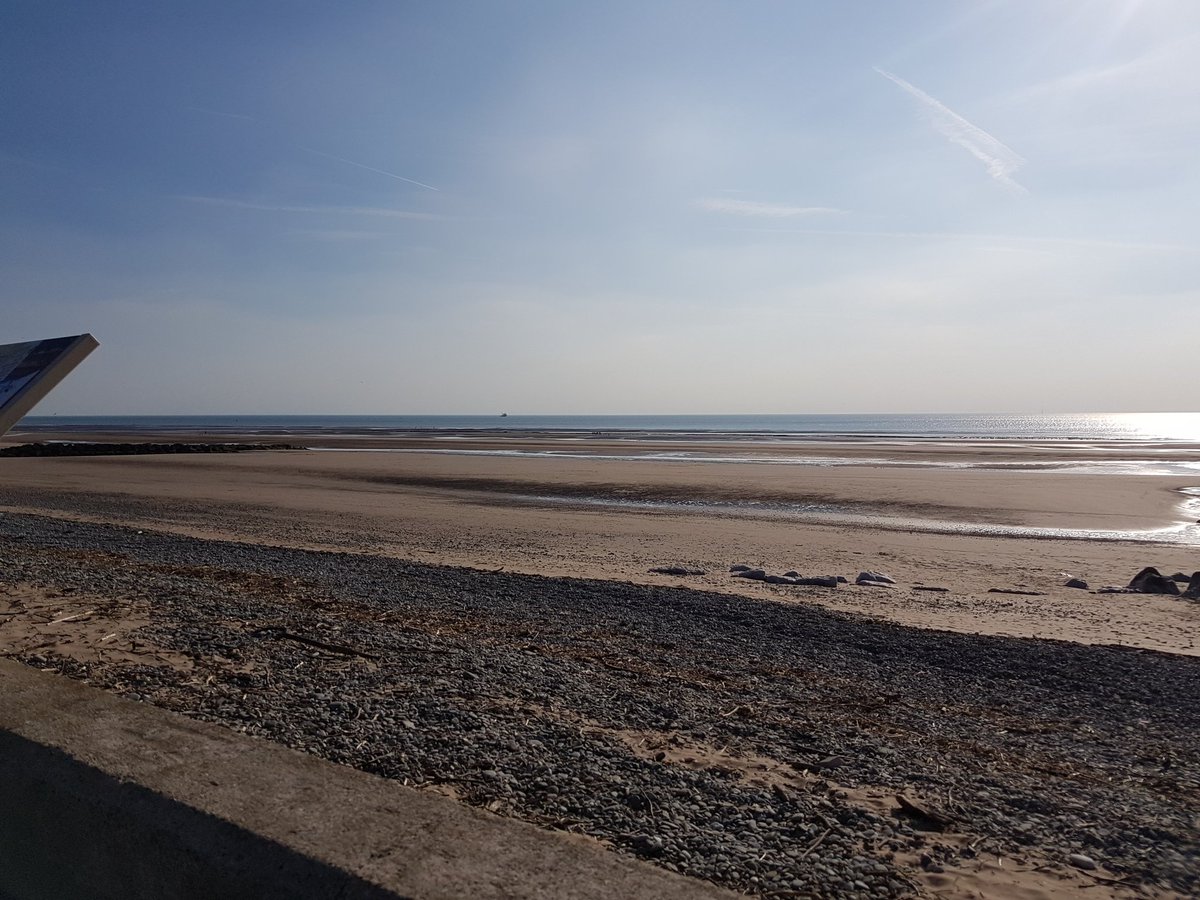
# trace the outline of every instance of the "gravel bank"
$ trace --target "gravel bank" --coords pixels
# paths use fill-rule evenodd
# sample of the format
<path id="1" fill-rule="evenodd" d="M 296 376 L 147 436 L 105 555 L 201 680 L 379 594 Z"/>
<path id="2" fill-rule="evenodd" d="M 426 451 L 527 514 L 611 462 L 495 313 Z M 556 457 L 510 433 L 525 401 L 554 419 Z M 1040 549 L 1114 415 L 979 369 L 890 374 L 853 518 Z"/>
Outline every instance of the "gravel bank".
<path id="1" fill-rule="evenodd" d="M 1200 881 L 1200 660 L 1145 651 L 915 630 L 824 611 L 675 588 L 547 578 L 427 566 L 367 556 L 266 548 L 17 515 L 0 515 L 0 587 L 19 584 L 148 607 L 150 620 L 133 637 L 175 663 L 79 662 L 47 648 L 18 648 L 17 657 L 152 703 L 464 799 L 497 812 L 594 837 L 671 869 L 752 893 L 778 896 L 885 897 L 924 891 L 931 873 L 969 868 L 986 855 L 1019 867 L 1067 871 L 1070 854 L 1084 854 L 1130 887 L 1196 894 Z M 867 785 L 906 795 L 946 824 L 865 801 Z"/>

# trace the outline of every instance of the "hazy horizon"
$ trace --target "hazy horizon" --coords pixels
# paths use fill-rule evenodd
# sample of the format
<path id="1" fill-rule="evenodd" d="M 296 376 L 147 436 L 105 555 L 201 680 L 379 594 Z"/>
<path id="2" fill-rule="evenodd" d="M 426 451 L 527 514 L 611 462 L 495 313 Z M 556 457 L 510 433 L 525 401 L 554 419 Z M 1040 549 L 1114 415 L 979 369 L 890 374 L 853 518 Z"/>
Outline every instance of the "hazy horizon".
<path id="1" fill-rule="evenodd" d="M 368 418 L 458 419 L 539 418 L 637 418 L 658 419 L 681 418 L 741 418 L 923 418 L 1012 418 L 1033 419 L 1105 417 L 1113 418 L 1150 419 L 1157 417 L 1187 419 L 1200 418 L 1200 412 L 1179 410 L 1039 411 L 966 411 L 904 410 L 887 412 L 854 410 L 818 412 L 664 412 L 642 413 L 607 412 L 556 412 L 534 413 L 517 410 L 510 411 L 364 413 L 316 412 L 294 413 L 263 412 L 151 413 L 29 413 L 25 419 L 77 418 L 82 419 L 149 419 L 160 418 L 183 419 L 260 418 L 343 418 L 347 419 Z"/>
<path id="2" fill-rule="evenodd" d="M 359 1 L 326 8 L 280 2 L 191 4 L 135 2 L 102 5 L 8 4 L 0 13 L 0 69 L 9 88 L 0 100 L 0 344 L 91 331 L 102 344 L 32 415 L 424 415 L 739 415 L 1143 411 L 1196 410 L 1187 336 L 1200 333 L 1200 5 L 1182 0 L 999 0 L 805 5 L 780 2 L 614 2 L 584 7 L 542 1 L 415 6 Z"/>

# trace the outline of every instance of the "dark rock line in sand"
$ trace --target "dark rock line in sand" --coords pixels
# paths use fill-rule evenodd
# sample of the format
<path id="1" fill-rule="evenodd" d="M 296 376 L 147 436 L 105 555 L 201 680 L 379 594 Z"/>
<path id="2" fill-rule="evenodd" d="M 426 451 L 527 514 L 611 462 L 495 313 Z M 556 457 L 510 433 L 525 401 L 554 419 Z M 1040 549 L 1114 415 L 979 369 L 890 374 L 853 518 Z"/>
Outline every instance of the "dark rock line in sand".
<path id="1" fill-rule="evenodd" d="M 1125 587 L 1106 586 L 1091 593 L 1108 594 L 1154 594 L 1178 597 L 1189 600 L 1200 600 L 1200 570 L 1189 576 L 1182 573 L 1164 576 L 1154 567 L 1146 567 L 1139 571 Z M 765 569 L 735 563 L 728 570 L 730 576 L 780 586 L 811 586 L 836 588 L 841 584 L 850 584 L 849 579 L 841 575 L 828 575 L 804 577 L 794 570 L 785 572 L 781 575 L 768 573 Z M 858 574 L 853 583 L 857 587 L 892 589 L 898 586 L 894 578 L 882 573 L 867 571 Z M 648 572 L 676 577 L 705 576 L 709 573 L 704 569 L 681 565 L 663 565 L 649 568 Z M 988 593 L 1028 596 L 1046 596 L 1044 591 L 1010 588 L 988 588 Z M 912 591 L 949 592 L 947 588 L 916 582 L 908 587 Z M 1089 590 L 1087 582 L 1068 575 L 1061 586 L 1076 589 Z M 1179 583 L 1186 585 L 1183 589 L 1178 588 Z"/>
<path id="2" fill-rule="evenodd" d="M 910 892 L 915 871 L 970 864 L 975 853 L 1072 865 L 1070 855 L 1093 859 L 1117 877 L 1193 894 L 1199 886 L 1200 670 L 1197 660 L 1143 651 L 921 631 L 824 611 L 678 589 L 441 568 L 365 556 L 267 548 L 13 515 L 0 516 L 0 582 L 38 582 L 66 590 L 152 601 L 152 621 L 136 638 L 192 659 L 193 669 L 75 663 L 42 650 L 21 657 L 135 697 L 401 780 L 445 790 L 496 812 L 591 835 L 671 869 L 755 893 L 794 892 L 817 896 L 895 896 Z M 944 835 L 904 813 L 864 810 L 844 793 L 860 785 L 879 785 L 952 822 Z M 775 788 L 755 764 L 775 769 Z"/>
<path id="3" fill-rule="evenodd" d="M 119 443 L 68 442 L 22 444 L 0 449 L 0 457 L 61 457 L 217 453 L 232 453 L 260 451 L 303 450 L 304 446 L 282 443 L 177 442 L 173 443 L 139 442 Z"/>

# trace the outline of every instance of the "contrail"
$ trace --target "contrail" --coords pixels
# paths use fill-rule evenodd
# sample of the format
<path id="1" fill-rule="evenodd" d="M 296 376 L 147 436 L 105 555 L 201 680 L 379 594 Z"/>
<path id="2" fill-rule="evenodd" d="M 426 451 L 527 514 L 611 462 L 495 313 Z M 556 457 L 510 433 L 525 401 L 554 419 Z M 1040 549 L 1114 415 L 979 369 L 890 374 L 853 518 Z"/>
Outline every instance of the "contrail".
<path id="1" fill-rule="evenodd" d="M 393 173 L 330 154 L 305 147 L 299 147 L 305 152 L 378 174 L 418 186 L 433 191 L 439 191 L 439 189 L 428 184 Z"/>
<path id="2" fill-rule="evenodd" d="M 1000 141 L 982 129 L 976 126 L 937 100 L 905 80 L 879 67 L 875 67 L 875 71 L 893 82 L 918 101 L 929 114 L 934 128 L 953 143 L 965 149 L 986 166 L 989 174 L 993 179 L 1008 187 L 1024 193 L 1026 189 L 1011 177 L 1025 163 L 1024 159 Z"/>
<path id="3" fill-rule="evenodd" d="M 433 214 L 379 207 L 308 206 L 298 205 L 285 205 L 244 201 L 233 198 L 227 198 L 196 195 L 174 195 L 171 199 L 192 203 L 238 209 L 272 212 L 364 216 L 427 220 L 440 219 L 444 217 Z"/>

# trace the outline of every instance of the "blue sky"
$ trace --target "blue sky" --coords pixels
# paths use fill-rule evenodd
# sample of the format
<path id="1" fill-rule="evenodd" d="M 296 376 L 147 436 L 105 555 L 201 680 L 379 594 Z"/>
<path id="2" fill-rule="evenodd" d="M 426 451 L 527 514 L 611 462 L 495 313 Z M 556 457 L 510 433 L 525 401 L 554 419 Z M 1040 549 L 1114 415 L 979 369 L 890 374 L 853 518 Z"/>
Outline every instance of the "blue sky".
<path id="1" fill-rule="evenodd" d="M 91 331 L 102 346 L 38 408 L 37 413 L 626 413 L 1197 410 L 1194 346 L 1200 322 L 1200 4 L 1191 0 L 910 0 L 906 2 L 457 2 L 56 3 L 10 0 L 0 13 L 0 343 Z"/>

